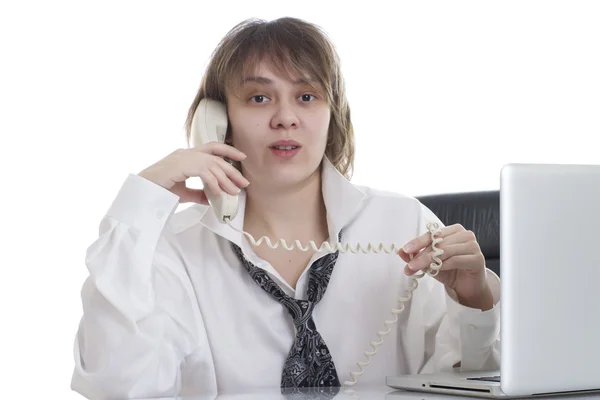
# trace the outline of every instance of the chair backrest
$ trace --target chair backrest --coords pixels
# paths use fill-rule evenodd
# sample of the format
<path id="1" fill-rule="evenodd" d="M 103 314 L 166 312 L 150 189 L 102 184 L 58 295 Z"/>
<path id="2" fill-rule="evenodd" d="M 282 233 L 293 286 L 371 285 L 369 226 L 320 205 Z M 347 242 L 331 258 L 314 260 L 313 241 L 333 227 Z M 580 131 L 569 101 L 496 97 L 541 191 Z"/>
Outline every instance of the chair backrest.
<path id="1" fill-rule="evenodd" d="M 499 220 L 500 214 L 499 191 L 479 191 L 477 192 L 468 192 L 420 196 L 416 197 L 435 214 L 446 226 L 458 223 L 468 230 L 472 230 L 475 234 L 485 257 L 487 267 L 500 276 L 500 243 Z"/>

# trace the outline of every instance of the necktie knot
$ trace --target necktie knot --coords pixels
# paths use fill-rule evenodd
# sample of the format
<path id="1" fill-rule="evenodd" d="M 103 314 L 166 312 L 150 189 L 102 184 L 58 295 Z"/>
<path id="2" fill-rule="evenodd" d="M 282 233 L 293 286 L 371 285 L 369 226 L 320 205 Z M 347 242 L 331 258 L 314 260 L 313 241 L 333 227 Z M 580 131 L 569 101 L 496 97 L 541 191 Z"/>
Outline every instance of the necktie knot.
<path id="1" fill-rule="evenodd" d="M 312 313 L 315 307 L 315 303 L 307 300 L 301 300 L 292 298 L 286 295 L 278 300 L 284 305 L 290 314 L 296 327 L 297 328 L 307 323 L 308 320 L 312 318 Z"/>

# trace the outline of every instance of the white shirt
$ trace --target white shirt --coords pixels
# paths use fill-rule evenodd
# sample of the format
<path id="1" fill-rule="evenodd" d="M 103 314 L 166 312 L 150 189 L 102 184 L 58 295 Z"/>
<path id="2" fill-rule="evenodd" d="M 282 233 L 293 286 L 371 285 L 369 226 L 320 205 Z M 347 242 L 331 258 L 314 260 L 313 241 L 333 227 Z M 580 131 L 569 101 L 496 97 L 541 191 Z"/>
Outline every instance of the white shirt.
<path id="1" fill-rule="evenodd" d="M 242 234 L 219 222 L 210 208 L 198 204 L 177 212 L 179 196 L 137 175 L 129 174 L 100 225 L 98 238 L 87 250 L 85 262 L 90 273 L 81 292 L 84 314 L 76 336 L 74 350 L 75 362 L 72 389 L 86 396 L 151 397 L 241 391 L 279 387 L 283 365 L 295 337 L 294 325 L 288 311 L 252 279 L 232 250 L 230 241 L 241 247 L 247 259 L 267 272 L 289 296 L 306 300 L 308 265 L 300 277 L 295 290 L 266 262 L 258 257 Z M 462 370 L 489 370 L 499 368 L 499 279 L 491 270 L 486 271 L 494 296 L 494 308 L 485 312 L 460 305 L 444 286 L 428 275 L 421 279 L 413 297 L 359 379 L 357 386 L 385 384 L 385 376 L 450 370 L 460 360 Z M 397 297 L 405 292 L 410 279 L 403 272 L 405 264 L 396 253 L 362 254 L 340 253 L 325 294 L 312 313 L 316 326 L 328 346 L 341 382 L 351 380 L 350 372 L 359 370 L 357 366 L 386 320 L 392 319 L 391 309 L 397 306 Z M 330 238 L 336 238 L 342 229 L 342 243 L 404 243 L 426 232 L 426 222 L 442 222 L 415 198 L 357 186 L 347 181 L 325 157 L 322 184 Z M 239 211 L 233 223 L 241 229 L 244 216 L 245 194 L 242 190 Z M 316 254 L 309 264 L 322 254 Z"/>

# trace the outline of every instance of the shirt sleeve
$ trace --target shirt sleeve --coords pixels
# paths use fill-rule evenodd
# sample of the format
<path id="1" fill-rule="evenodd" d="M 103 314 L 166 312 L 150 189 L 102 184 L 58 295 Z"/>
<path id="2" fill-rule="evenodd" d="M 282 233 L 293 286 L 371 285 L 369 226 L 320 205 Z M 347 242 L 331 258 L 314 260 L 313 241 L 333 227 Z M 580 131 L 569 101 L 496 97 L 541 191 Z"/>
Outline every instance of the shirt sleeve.
<path id="1" fill-rule="evenodd" d="M 500 279 L 494 272 L 486 268 L 487 280 L 492 290 L 494 305 L 492 309 L 485 311 L 464 306 L 459 303 L 455 293 L 433 278 L 425 274 L 418 284 L 425 284 L 428 298 L 423 303 L 422 315 L 425 321 L 426 331 L 425 351 L 429 356 L 425 361 L 421 373 L 426 373 L 452 370 L 456 364 L 460 362 L 460 371 L 487 371 L 500 369 Z M 443 223 L 423 204 L 420 224 L 423 228 L 420 234 L 425 233 L 427 222 L 436 222 L 443 228 Z"/>
<path id="2" fill-rule="evenodd" d="M 119 398 L 173 396 L 179 394 L 182 377 L 181 367 L 187 355 L 208 353 L 208 341 L 201 336 L 205 333 L 199 309 L 188 277 L 177 255 L 175 241 L 167 223 L 179 204 L 179 197 L 158 185 L 137 175 L 129 174 L 99 227 L 99 236 L 87 249 L 85 262 L 89 273 L 81 292 L 83 313 L 74 342 L 74 369 L 71 388 L 86 397 Z M 206 376 L 195 376 L 197 384 L 210 386 L 214 379 L 214 372 L 211 362 L 205 364 Z M 207 343 L 204 349 L 198 349 L 198 343 Z"/>

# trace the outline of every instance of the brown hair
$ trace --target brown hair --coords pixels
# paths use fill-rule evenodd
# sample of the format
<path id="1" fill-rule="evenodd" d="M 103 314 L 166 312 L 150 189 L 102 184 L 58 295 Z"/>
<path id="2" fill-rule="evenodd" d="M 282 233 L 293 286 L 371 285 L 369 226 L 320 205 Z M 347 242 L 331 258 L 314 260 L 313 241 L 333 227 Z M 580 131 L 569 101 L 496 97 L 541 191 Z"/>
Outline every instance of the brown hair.
<path id="1" fill-rule="evenodd" d="M 242 22 L 229 31 L 214 50 L 196 96 L 189 110 L 185 125 L 186 135 L 189 147 L 190 140 L 191 122 L 195 111 L 202 98 L 209 98 L 226 103 L 226 94 L 236 90 L 242 82 L 243 77 L 262 60 L 267 58 L 278 73 L 288 74 L 292 73 L 302 77 L 312 77 L 320 84 L 331 110 L 331 117 L 325 154 L 340 173 L 350 179 L 354 162 L 354 133 L 339 58 L 333 45 L 324 31 L 318 26 L 296 18 L 286 17 L 267 22 L 261 19 L 249 19 Z"/>

